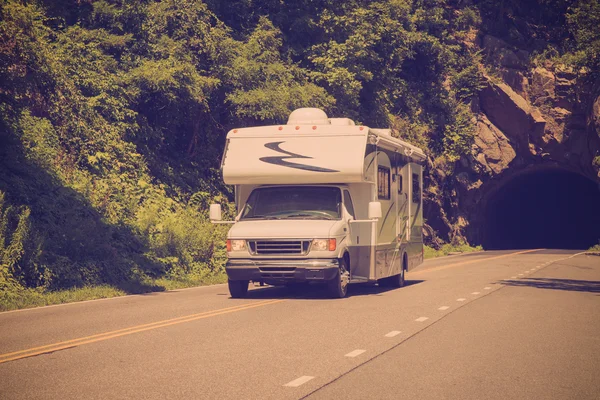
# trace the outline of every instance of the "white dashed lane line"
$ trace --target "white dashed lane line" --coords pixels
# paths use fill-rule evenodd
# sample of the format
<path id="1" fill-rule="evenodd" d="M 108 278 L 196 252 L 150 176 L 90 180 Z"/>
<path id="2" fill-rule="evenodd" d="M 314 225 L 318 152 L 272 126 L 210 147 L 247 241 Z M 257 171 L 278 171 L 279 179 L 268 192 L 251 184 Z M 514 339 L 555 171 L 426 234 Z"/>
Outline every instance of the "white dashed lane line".
<path id="1" fill-rule="evenodd" d="M 300 386 L 305 383 L 315 378 L 312 376 L 302 376 L 282 386 L 289 387 L 296 387 Z"/>
<path id="2" fill-rule="evenodd" d="M 461 302 L 463 302 L 467 299 L 463 298 L 458 298 L 456 301 Z"/>
<path id="3" fill-rule="evenodd" d="M 443 306 L 439 308 L 437 308 L 439 309 L 437 310 L 444 311 L 450 308 L 448 307 L 450 306 Z"/>
<path id="4" fill-rule="evenodd" d="M 429 319 L 428 317 L 420 317 L 415 320 L 417 322 L 423 322 Z"/>
<path id="5" fill-rule="evenodd" d="M 384 336 L 389 338 L 394 337 L 400 334 L 402 332 L 400 331 L 392 331 L 390 332 L 385 335 Z"/>
<path id="6" fill-rule="evenodd" d="M 346 354 L 345 357 L 350 357 L 352 358 L 364 353 L 367 350 L 358 349 Z"/>
<path id="7" fill-rule="evenodd" d="M 479 292 L 473 292 L 470 294 L 474 295 L 478 295 L 481 293 Z"/>
<path id="8" fill-rule="evenodd" d="M 492 288 L 488 286 L 484 287 L 484 290 L 491 290 Z"/>

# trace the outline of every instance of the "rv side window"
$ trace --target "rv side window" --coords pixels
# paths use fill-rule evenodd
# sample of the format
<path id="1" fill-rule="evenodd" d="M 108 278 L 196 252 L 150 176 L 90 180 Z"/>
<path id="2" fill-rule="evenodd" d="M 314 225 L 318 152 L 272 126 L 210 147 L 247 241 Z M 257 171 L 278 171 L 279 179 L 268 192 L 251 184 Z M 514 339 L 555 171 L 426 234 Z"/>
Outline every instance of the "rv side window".
<path id="1" fill-rule="evenodd" d="M 413 180 L 412 178 L 413 184 L 413 188 L 412 199 L 413 203 L 420 203 L 421 194 L 420 189 L 420 183 L 419 174 L 413 174 Z"/>
<path id="2" fill-rule="evenodd" d="M 398 186 L 398 194 L 401 194 L 403 191 L 403 176 L 401 175 L 395 175 L 397 176 Z"/>
<path id="3" fill-rule="evenodd" d="M 346 190 L 344 190 L 344 202 L 346 209 L 350 215 L 354 218 L 355 218 L 355 215 L 352 201 L 350 195 L 350 193 Z"/>
<path id="4" fill-rule="evenodd" d="M 390 199 L 390 169 L 386 167 L 381 167 L 381 165 L 378 169 L 378 198 L 388 200 Z"/>

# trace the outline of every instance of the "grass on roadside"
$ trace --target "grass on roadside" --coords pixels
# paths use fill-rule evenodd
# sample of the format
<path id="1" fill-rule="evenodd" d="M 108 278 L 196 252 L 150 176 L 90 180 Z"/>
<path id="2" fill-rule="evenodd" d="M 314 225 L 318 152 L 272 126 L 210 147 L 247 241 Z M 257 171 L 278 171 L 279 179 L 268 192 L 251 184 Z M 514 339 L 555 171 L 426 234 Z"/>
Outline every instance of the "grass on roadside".
<path id="1" fill-rule="evenodd" d="M 200 277 L 190 277 L 149 279 L 141 283 L 135 284 L 125 285 L 121 288 L 109 285 L 90 286 L 54 291 L 50 291 L 39 289 L 21 289 L 16 291 L 0 290 L 0 311 L 5 311 L 51 305 L 106 298 L 122 296 L 129 294 L 153 292 L 216 284 L 226 282 L 226 275 L 224 273 Z"/>
<path id="2" fill-rule="evenodd" d="M 457 252 L 462 253 L 470 252 L 479 251 L 483 250 L 482 246 L 476 246 L 474 247 L 467 244 L 457 245 L 445 244 L 438 250 L 428 246 L 424 246 L 424 258 L 426 259 L 438 257 L 445 256 L 451 253 Z"/>
<path id="3" fill-rule="evenodd" d="M 589 248 L 588 251 L 599 252 L 600 252 L 600 241 L 599 243 Z"/>

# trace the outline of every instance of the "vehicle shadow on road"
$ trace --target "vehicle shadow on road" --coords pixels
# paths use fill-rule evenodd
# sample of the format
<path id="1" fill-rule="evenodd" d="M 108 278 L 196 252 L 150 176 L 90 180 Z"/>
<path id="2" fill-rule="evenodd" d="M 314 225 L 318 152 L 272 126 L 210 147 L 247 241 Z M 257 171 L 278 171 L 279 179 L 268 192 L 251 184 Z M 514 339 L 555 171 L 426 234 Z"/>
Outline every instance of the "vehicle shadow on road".
<path id="1" fill-rule="evenodd" d="M 530 287 L 544 289 L 549 289 L 571 291 L 594 293 L 600 293 L 600 281 L 575 280 L 571 279 L 532 278 L 527 279 L 507 280 L 498 282 L 506 286 L 523 287 Z"/>
<path id="2" fill-rule="evenodd" d="M 328 293 L 326 285 L 312 284 L 305 284 L 292 287 L 272 286 L 259 287 L 250 290 L 245 298 L 252 299 L 304 299 L 317 300 L 321 299 L 326 300 L 331 298 Z M 358 296 L 381 296 L 385 293 L 390 291 L 401 290 L 409 286 L 418 284 L 424 282 L 423 280 L 406 280 L 404 288 L 398 288 L 381 286 L 371 283 L 357 283 L 349 285 L 347 298 Z"/>

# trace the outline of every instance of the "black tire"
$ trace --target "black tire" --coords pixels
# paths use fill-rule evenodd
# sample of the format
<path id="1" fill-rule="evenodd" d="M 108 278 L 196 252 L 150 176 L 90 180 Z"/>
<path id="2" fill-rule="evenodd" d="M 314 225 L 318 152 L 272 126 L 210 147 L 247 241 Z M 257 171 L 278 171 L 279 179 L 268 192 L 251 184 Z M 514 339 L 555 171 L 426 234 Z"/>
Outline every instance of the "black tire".
<path id="1" fill-rule="evenodd" d="M 242 280 L 236 281 L 228 280 L 228 284 L 231 297 L 234 298 L 242 298 L 246 297 L 248 291 L 249 281 L 247 280 Z"/>
<path id="2" fill-rule="evenodd" d="M 348 282 L 344 283 L 342 278 L 343 274 L 347 272 L 347 263 L 346 258 L 339 259 L 339 268 L 336 275 L 333 279 L 328 282 L 328 292 L 332 298 L 342 298 L 346 297 L 348 288 Z M 349 279 L 349 277 L 346 278 Z"/>
<path id="3" fill-rule="evenodd" d="M 405 271 L 403 266 L 402 269 L 401 273 L 388 278 L 391 285 L 392 286 L 396 288 L 400 288 L 404 286 L 405 284 Z"/>

